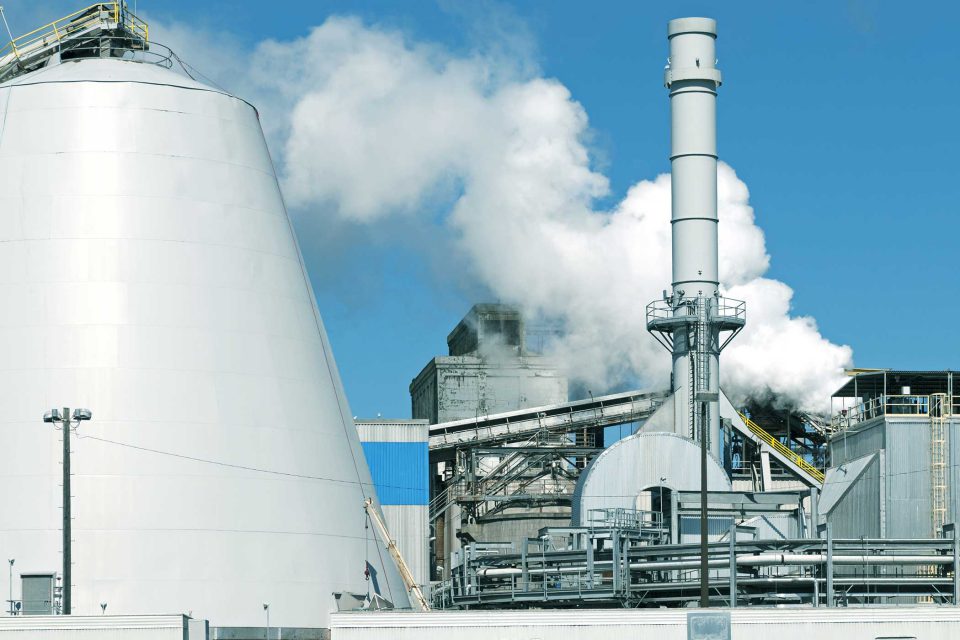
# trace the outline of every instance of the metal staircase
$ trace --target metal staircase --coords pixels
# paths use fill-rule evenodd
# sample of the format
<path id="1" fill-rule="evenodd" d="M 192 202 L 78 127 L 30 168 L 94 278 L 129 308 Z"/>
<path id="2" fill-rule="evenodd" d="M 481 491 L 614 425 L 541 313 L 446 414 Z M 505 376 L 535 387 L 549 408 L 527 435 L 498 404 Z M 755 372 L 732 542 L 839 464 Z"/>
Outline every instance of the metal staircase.
<path id="1" fill-rule="evenodd" d="M 821 471 L 811 464 L 801 455 L 791 450 L 777 439 L 742 413 L 737 412 L 746 429 L 741 428 L 734 419 L 733 425 L 739 432 L 745 435 L 755 442 L 769 447 L 771 454 L 787 468 L 806 480 L 814 480 L 817 486 L 822 485 L 825 476 Z"/>
<path id="2" fill-rule="evenodd" d="M 52 22 L 12 40 L 0 50 L 0 82 L 4 82 L 19 75 L 39 69 L 46 65 L 51 58 L 58 54 L 62 59 L 92 57 L 119 57 L 126 51 L 142 51 L 147 49 L 149 32 L 147 24 L 128 10 L 125 2 L 115 1 L 96 3 Z"/>

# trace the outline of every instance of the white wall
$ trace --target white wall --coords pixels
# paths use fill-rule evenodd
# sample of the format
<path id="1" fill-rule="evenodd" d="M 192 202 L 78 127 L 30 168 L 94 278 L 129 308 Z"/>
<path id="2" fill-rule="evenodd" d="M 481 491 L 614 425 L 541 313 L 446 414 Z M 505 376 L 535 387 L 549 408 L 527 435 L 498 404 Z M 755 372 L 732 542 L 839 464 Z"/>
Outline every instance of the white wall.
<path id="1" fill-rule="evenodd" d="M 388 638 L 395 640 L 545 640 L 573 639 L 580 640 L 688 640 L 687 617 L 691 610 L 673 609 L 609 610 L 552 610 L 358 614 L 335 614 L 332 618 L 332 640 L 368 640 L 372 638 Z M 732 640 L 876 640 L 880 638 L 902 640 L 955 640 L 960 637 L 960 607 L 932 607 L 855 609 L 835 608 L 804 609 L 744 608 L 711 611 L 730 611 Z"/>
<path id="2" fill-rule="evenodd" d="M 21 640 L 205 640 L 202 621 L 192 621 L 182 615 L 155 615 L 151 616 L 21 616 L 0 618 L 0 639 Z"/>

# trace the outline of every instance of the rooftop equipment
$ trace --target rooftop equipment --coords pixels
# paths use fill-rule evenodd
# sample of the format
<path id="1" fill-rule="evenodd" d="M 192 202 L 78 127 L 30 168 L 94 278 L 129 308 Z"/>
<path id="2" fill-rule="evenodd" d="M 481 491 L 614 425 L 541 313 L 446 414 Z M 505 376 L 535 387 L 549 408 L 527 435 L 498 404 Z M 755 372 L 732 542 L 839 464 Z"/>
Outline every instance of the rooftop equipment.
<path id="1" fill-rule="evenodd" d="M 149 26 L 145 22 L 129 11 L 125 2 L 114 1 L 97 3 L 70 14 L 12 40 L 0 50 L 0 82 L 43 67 L 55 56 L 65 59 L 99 57 L 123 57 L 126 51 L 144 51 L 148 49 Z"/>

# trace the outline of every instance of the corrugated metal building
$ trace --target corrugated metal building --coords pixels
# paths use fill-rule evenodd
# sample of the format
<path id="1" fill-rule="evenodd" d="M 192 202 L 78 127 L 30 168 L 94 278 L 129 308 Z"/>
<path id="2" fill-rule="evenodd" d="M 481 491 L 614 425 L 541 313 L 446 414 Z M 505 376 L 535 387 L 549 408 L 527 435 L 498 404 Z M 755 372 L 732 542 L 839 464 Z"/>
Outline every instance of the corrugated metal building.
<path id="1" fill-rule="evenodd" d="M 842 407 L 834 420 L 836 431 L 829 444 L 831 468 L 827 470 L 819 512 L 829 522 L 836 537 L 922 538 L 940 535 L 936 530 L 944 523 L 956 522 L 960 514 L 960 407 L 953 393 L 953 372 L 923 372 L 879 370 L 859 373 L 834 395 L 834 403 Z"/>
<path id="2" fill-rule="evenodd" d="M 356 425 L 363 449 L 381 503 L 386 526 L 416 580 L 427 594 L 429 589 L 429 556 L 428 549 L 429 529 L 428 517 L 429 499 L 428 479 L 429 469 L 428 442 L 428 422 L 424 420 L 356 420 Z M 371 528 L 371 536 L 376 535 Z"/>

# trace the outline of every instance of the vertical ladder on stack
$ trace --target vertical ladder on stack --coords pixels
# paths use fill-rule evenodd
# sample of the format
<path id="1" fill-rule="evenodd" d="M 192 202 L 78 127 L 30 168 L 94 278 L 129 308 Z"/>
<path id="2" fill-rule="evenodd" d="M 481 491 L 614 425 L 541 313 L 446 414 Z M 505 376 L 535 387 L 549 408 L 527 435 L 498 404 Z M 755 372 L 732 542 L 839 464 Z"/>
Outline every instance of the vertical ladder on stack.
<path id="1" fill-rule="evenodd" d="M 692 431 L 691 437 L 699 444 L 701 436 L 700 429 L 709 429 L 709 416 L 703 416 L 699 410 L 696 400 L 698 392 L 710 390 L 710 364 L 709 353 L 711 345 L 711 340 L 709 318 L 709 299 L 702 297 L 697 298 L 696 305 L 697 320 L 693 340 L 693 348 L 690 352 L 691 362 L 690 372 L 691 376 L 690 406 Z M 707 432 L 707 446 L 710 446 L 709 438 L 711 434 Z"/>
<path id="2" fill-rule="evenodd" d="M 698 338 L 698 330 L 694 327 L 687 327 L 687 337 L 689 363 L 688 372 L 688 382 L 687 407 L 690 429 L 689 438 L 695 442 L 699 442 L 698 419 L 695 400 L 698 380 L 697 371 L 699 364 L 699 360 L 696 355 L 695 345 Z"/>
<path id="3" fill-rule="evenodd" d="M 931 497 L 932 533 L 934 537 L 939 536 L 941 527 L 945 524 L 947 516 L 947 484 L 946 479 L 947 457 L 947 417 L 949 413 L 949 407 L 946 394 L 933 394 L 930 398 L 931 444 Z"/>

